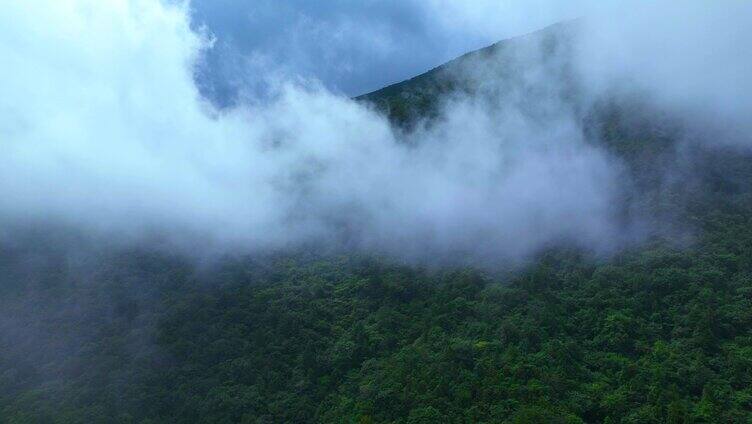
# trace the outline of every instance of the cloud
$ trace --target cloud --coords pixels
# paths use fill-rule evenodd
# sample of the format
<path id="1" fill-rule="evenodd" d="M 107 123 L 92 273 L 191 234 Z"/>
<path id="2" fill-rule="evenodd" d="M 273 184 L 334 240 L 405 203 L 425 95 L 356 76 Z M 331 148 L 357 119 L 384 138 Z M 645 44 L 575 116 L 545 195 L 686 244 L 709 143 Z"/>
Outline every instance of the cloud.
<path id="1" fill-rule="evenodd" d="M 452 72 L 475 87 L 474 95 L 445 98 L 437 119 L 408 133 L 394 130 L 384 117 L 368 107 L 275 63 L 273 57 L 259 58 L 256 68 L 270 89 L 268 99 L 219 110 L 203 97 L 193 77 L 207 51 L 218 48 L 209 31 L 191 22 L 188 5 L 146 0 L 63 0 L 55 2 L 11 0 L 0 14 L 0 54 L 6 61 L 0 72 L 0 193 L 0 219 L 6 226 L 56 223 L 121 242 L 135 242 L 158 235 L 172 244 L 194 250 L 228 249 L 254 251 L 296 247 L 312 242 L 338 249 L 383 253 L 407 259 L 491 262 L 522 258 L 552 243 L 567 241 L 605 253 L 641 236 L 641 223 L 620 218 L 621 199 L 630 185 L 621 163 L 588 139 L 581 113 L 604 96 L 628 92 L 645 92 L 654 108 L 670 110 L 704 139 L 748 145 L 749 79 L 742 75 L 750 56 L 745 54 L 747 4 L 737 3 L 731 9 L 694 6 L 681 9 L 644 5 L 618 15 L 606 7 L 589 9 L 601 20 L 587 20 L 555 51 L 537 35 L 511 44 L 496 55 L 475 58 Z M 332 18 L 338 34 L 305 17 L 290 37 L 304 41 L 312 32 L 343 39 L 361 23 L 344 15 Z M 493 31 L 493 4 L 480 2 L 467 5 L 458 31 Z M 388 51 L 394 42 L 373 43 L 374 36 L 364 35 L 352 42 Z M 433 2 L 434 13 L 460 13 L 448 4 Z M 283 11 L 294 16 L 314 13 L 302 6 Z M 414 22 L 435 22 L 439 17 L 417 14 Z M 258 23 L 271 6 L 262 4 L 256 11 Z M 583 92 L 572 101 L 572 77 Z M 502 11 L 511 17 L 517 8 L 509 2 Z"/>
<path id="2" fill-rule="evenodd" d="M 156 232 L 181 245 L 256 250 L 296 246 L 312 241 L 411 258 L 469 257 L 478 260 L 521 257 L 562 238 L 605 250 L 619 243 L 621 226 L 612 218 L 619 168 L 604 153 L 586 142 L 573 110 L 555 97 L 525 98 L 526 91 L 511 91 L 502 103 L 498 98 L 454 99 L 436 124 L 407 135 L 395 134 L 385 119 L 367 107 L 312 83 L 276 81 L 272 101 L 218 111 L 201 97 L 192 78 L 197 59 L 209 45 L 208 37 L 191 29 L 186 7 L 145 0 L 65 0 L 52 3 L 37 1 L 11 1 L 0 15 L 0 54 L 7 59 L 0 73 L 0 84 L 7 95 L 0 99 L 0 136 L 3 140 L 0 167 L 0 186 L 4 199 L 0 212 L 5 222 L 59 222 L 115 239 L 138 240 Z M 533 66 L 528 84 L 546 81 L 546 73 Z M 524 102 L 547 112 L 545 122 L 519 105 Z M 555 90 L 557 80 L 547 82 Z"/>
<path id="3" fill-rule="evenodd" d="M 467 2 L 448 0 L 433 0 L 428 3 L 426 12 L 442 31 L 457 34 L 470 34 L 479 39 L 498 39 L 527 32 L 564 20 L 579 18 L 579 32 L 574 45 L 576 50 L 573 63 L 590 96 L 615 96 L 641 93 L 658 109 L 670 112 L 703 138 L 714 138 L 713 142 L 751 145 L 749 117 L 752 112 L 752 80 L 747 74 L 752 65 L 752 44 L 745 41 L 752 39 L 752 3 L 736 0 L 721 3 L 705 2 L 642 1 L 625 1 L 621 0 L 560 2 L 547 0 L 523 1 L 494 1 L 478 0 Z"/>
<path id="4" fill-rule="evenodd" d="M 644 92 L 656 106 L 681 118 L 684 124 L 714 144 L 733 143 L 746 146 L 752 145 L 751 128 L 748 117 L 752 112 L 752 80 L 746 71 L 752 67 L 752 45 L 745 41 L 752 39 L 752 3 L 732 0 L 721 4 L 705 2 L 689 2 L 678 7 L 675 2 L 635 2 L 628 7 L 618 8 L 607 4 L 595 9 L 584 23 L 584 32 L 579 45 L 578 65 L 591 91 L 615 93 L 631 90 Z"/>

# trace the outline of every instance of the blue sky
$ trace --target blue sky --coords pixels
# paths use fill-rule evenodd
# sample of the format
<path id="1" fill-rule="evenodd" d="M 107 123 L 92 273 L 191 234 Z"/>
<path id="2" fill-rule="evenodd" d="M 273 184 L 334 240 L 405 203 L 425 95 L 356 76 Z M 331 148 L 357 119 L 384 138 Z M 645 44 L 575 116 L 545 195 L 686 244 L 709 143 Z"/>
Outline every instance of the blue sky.
<path id="1" fill-rule="evenodd" d="M 252 92 L 264 86 L 264 76 L 285 74 L 319 81 L 330 90 L 352 96 L 368 92 L 421 73 L 464 53 L 512 36 L 532 31 L 560 20 L 575 17 L 580 12 L 577 1 L 564 5 L 544 0 L 530 2 L 510 1 L 384 0 L 330 0 L 322 1 L 300 0 L 192 0 L 194 26 L 204 26 L 216 39 L 216 45 L 206 56 L 199 78 L 203 91 L 213 97 L 227 98 L 240 86 Z"/>

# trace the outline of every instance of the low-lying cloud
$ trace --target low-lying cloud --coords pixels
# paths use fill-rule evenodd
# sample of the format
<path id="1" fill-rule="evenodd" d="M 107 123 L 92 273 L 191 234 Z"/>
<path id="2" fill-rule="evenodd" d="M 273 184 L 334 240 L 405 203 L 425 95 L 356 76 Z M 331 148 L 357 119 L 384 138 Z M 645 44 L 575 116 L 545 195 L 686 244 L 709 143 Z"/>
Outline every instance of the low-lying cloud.
<path id="1" fill-rule="evenodd" d="M 11 0 L 0 13 L 0 86 L 4 95 L 0 99 L 0 218 L 5 225 L 55 222 L 112 238 L 139 240 L 154 234 L 165 236 L 177 245 L 256 250 L 292 247 L 311 242 L 421 259 L 464 256 L 479 260 L 522 257 L 552 242 L 566 240 L 605 252 L 634 237 L 632 224 L 615 219 L 623 177 L 621 164 L 586 139 L 578 109 L 560 95 L 562 80 L 548 72 L 550 63 L 538 63 L 536 54 L 524 54 L 532 66 L 520 76 L 521 87 L 504 88 L 504 95 L 447 100 L 439 120 L 406 134 L 392 128 L 386 119 L 368 106 L 329 92 L 316 82 L 267 76 L 274 83 L 272 100 L 218 110 L 200 95 L 193 78 L 199 58 L 211 45 L 211 35 L 192 30 L 187 6 L 148 0 L 64 0 L 52 2 Z M 608 83 L 614 69 L 630 71 L 622 59 L 650 74 L 629 56 L 607 54 L 586 71 Z M 602 46 L 584 45 L 588 67 L 592 52 L 609 47 L 607 38 Z"/>

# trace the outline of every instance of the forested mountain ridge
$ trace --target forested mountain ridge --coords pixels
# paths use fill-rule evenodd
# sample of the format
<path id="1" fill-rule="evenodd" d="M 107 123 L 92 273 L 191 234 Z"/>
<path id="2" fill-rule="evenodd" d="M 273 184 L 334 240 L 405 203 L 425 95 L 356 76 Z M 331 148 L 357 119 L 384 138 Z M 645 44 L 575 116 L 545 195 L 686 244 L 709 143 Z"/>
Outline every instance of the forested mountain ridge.
<path id="1" fill-rule="evenodd" d="M 417 76 L 356 97 L 358 101 L 372 103 L 378 109 L 387 115 L 392 122 L 399 126 L 409 126 L 422 119 L 434 117 L 438 114 L 443 101 L 448 96 L 459 94 L 474 95 L 482 88 L 483 81 L 478 78 L 486 78 L 493 85 L 503 80 L 511 80 L 512 75 L 528 64 L 516 57 L 514 52 L 525 50 L 534 45 L 542 50 L 541 54 L 548 57 L 542 60 L 553 59 L 557 50 L 571 49 L 568 40 L 577 29 L 576 21 L 569 21 L 555 24 L 532 33 L 497 42 L 489 46 L 467 53 Z"/>
<path id="2" fill-rule="evenodd" d="M 573 246 L 551 246 L 515 272 L 498 273 L 479 269 L 430 268 L 374 257 L 304 253 L 255 257 L 229 257 L 209 265 L 148 249 L 103 250 L 61 235 L 57 244 L 43 231 L 0 252 L 0 423 L 190 423 L 350 422 L 355 423 L 710 423 L 752 423 L 752 173 L 748 154 L 735 148 L 713 149 L 679 145 L 680 130 L 659 115 L 645 114 L 638 103 L 602 101 L 595 110 L 581 112 L 584 127 L 613 154 L 624 161 L 636 187 L 625 195 L 636 206 L 624 212 L 650 216 L 654 225 L 646 239 L 609 257 L 595 257 Z M 362 97 L 387 113 L 398 127 L 409 127 L 425 117 L 440 117 L 441 101 L 456 92 L 473 93 L 478 87 L 451 79 L 452 69 L 509 47 L 503 42 L 411 80 Z M 545 38 L 560 26 L 532 36 Z M 82 246 L 73 253 L 66 247 L 72 243 Z M 561 97 L 573 95 L 564 85 Z"/>

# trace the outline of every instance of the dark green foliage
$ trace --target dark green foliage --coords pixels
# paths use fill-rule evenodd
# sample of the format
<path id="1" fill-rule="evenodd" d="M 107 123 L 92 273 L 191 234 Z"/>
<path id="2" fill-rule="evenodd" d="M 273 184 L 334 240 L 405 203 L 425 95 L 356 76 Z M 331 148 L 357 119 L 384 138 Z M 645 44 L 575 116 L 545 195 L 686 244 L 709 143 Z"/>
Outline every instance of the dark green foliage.
<path id="1" fill-rule="evenodd" d="M 427 270 L 372 258 L 296 256 L 260 259 L 238 258 L 221 260 L 209 267 L 165 255 L 133 252 L 72 253 L 49 243 L 50 235 L 0 250 L 0 422 L 5 423 L 383 423 L 752 423 L 752 172 L 747 154 L 719 150 L 677 154 L 678 129 L 666 119 L 641 116 L 635 103 L 605 103 L 582 117 L 591 135 L 622 160 L 636 187 L 625 191 L 625 214 L 648 214 L 657 228 L 649 241 L 613 257 L 596 259 L 572 248 L 551 248 L 514 273 L 486 274 L 474 269 Z M 371 96 L 400 126 L 437 111 L 437 96 L 459 89 L 433 73 Z"/>
<path id="2" fill-rule="evenodd" d="M 529 113 L 540 104 L 534 100 L 530 102 L 526 99 L 538 99 L 554 96 L 567 103 L 574 103 L 576 96 L 576 89 L 570 64 L 566 58 L 571 57 L 571 37 L 578 28 L 571 21 L 550 26 L 534 33 L 502 41 L 479 50 L 468 53 L 411 79 L 356 97 L 358 101 L 371 104 L 378 110 L 385 114 L 396 127 L 409 131 L 422 122 L 432 123 L 435 119 L 440 119 L 444 103 L 459 97 L 507 102 L 515 101 L 515 106 Z M 528 73 L 531 69 L 545 73 L 550 84 L 531 83 Z M 514 100 L 508 95 L 513 92 L 519 95 Z M 537 110 L 536 113 L 543 115 L 545 111 Z"/>
<path id="3" fill-rule="evenodd" d="M 471 270 L 427 271 L 364 259 L 276 260 L 260 272 L 256 263 L 239 260 L 227 264 L 218 281 L 200 284 L 205 273 L 174 259 L 127 255 L 107 269 L 96 272 L 55 268 L 60 282 L 29 287 L 40 301 L 17 309 L 18 322 L 37 327 L 36 333 L 27 334 L 29 346 L 5 346 L 2 352 L 0 412 L 4 422 L 405 422 L 565 422 L 749 422 L 752 417 L 752 242 L 751 219 L 721 214 L 709 221 L 702 238 L 693 248 L 673 249 L 660 244 L 626 253 L 607 261 L 594 262 L 572 251 L 552 251 L 507 282 Z M 69 285 L 76 276 L 96 277 L 101 286 Z M 66 305 L 79 304 L 79 313 L 65 313 Z"/>

